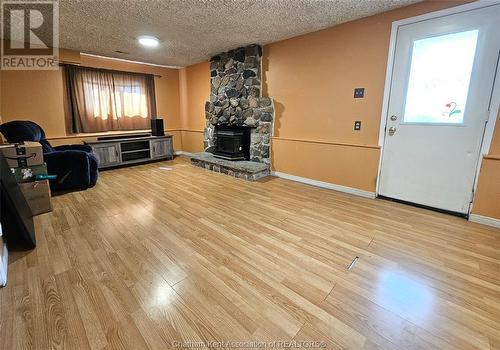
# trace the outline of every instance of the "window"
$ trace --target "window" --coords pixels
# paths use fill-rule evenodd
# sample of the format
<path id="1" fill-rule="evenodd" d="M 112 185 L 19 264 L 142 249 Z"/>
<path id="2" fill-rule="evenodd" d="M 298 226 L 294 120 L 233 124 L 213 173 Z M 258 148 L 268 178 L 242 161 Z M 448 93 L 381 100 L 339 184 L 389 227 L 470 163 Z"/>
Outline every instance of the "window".
<path id="1" fill-rule="evenodd" d="M 464 115 L 478 36 L 478 30 L 462 32 L 418 40 L 414 42 L 412 51 L 411 66 L 405 106 L 403 122 L 410 123 L 424 123 L 459 124 L 463 123 Z"/>
<path id="2" fill-rule="evenodd" d="M 73 133 L 117 130 L 149 129 L 150 125 L 150 120 L 155 117 L 156 113 L 154 93 L 154 77 L 150 75 L 114 71 L 74 66 L 66 66 L 66 73 L 69 103 L 68 103 L 72 120 Z"/>

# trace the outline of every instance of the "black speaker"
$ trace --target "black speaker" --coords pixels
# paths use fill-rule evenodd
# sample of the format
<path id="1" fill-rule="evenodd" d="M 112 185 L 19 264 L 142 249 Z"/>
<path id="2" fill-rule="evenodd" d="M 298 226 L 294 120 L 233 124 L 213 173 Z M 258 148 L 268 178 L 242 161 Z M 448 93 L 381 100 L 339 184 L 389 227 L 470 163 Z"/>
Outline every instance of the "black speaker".
<path id="1" fill-rule="evenodd" d="M 151 125 L 152 135 L 155 136 L 164 136 L 164 128 L 163 119 L 152 119 L 151 121 Z"/>

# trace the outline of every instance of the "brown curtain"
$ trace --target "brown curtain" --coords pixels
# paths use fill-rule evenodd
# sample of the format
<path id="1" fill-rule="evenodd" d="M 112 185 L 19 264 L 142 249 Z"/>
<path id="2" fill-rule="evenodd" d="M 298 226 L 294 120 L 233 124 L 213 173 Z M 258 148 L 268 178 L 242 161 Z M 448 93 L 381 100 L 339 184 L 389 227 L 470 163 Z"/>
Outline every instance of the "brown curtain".
<path id="1" fill-rule="evenodd" d="M 150 129 L 150 120 L 156 118 L 156 108 L 154 79 L 153 75 L 117 71 L 68 65 L 65 67 L 69 114 L 71 115 L 72 131 L 77 133 L 124 130 Z"/>

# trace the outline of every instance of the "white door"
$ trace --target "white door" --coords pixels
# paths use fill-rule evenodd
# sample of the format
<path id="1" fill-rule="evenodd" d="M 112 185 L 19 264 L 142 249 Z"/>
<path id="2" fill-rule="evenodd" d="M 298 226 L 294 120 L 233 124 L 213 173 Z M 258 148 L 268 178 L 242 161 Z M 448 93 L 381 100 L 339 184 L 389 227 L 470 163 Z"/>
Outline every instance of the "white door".
<path id="1" fill-rule="evenodd" d="M 379 195 L 445 210 L 466 214 L 472 199 L 474 179 L 479 158 L 482 139 L 488 117 L 488 112 L 500 48 L 500 4 L 402 26 L 398 29 L 391 87 L 383 149 L 379 185 Z"/>

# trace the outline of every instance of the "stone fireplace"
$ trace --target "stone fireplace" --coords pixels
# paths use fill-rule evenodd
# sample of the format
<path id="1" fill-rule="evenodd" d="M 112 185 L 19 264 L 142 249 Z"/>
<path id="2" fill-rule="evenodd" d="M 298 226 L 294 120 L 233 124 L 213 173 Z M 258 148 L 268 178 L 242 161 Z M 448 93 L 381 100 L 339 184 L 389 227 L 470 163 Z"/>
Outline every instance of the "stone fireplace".
<path id="1" fill-rule="evenodd" d="M 251 45 L 226 52 L 212 57 L 210 61 L 210 82 L 211 92 L 208 100 L 205 104 L 205 112 L 206 126 L 204 132 L 204 154 L 195 154 L 192 158 L 192 164 L 223 172 L 233 166 L 243 170 L 245 161 L 249 167 L 264 169 L 262 176 L 257 176 L 228 172 L 232 175 L 252 179 L 268 175 L 270 171 L 271 138 L 273 130 L 274 112 L 274 105 L 271 98 L 262 96 L 261 67 L 262 48 L 258 45 Z M 206 160 L 217 159 L 217 166 L 209 165 Z M 223 160 L 225 161 L 223 170 L 219 169 Z"/>

